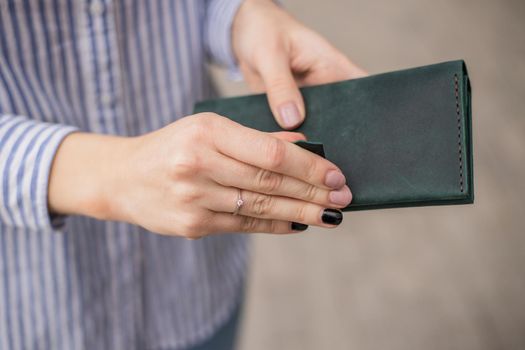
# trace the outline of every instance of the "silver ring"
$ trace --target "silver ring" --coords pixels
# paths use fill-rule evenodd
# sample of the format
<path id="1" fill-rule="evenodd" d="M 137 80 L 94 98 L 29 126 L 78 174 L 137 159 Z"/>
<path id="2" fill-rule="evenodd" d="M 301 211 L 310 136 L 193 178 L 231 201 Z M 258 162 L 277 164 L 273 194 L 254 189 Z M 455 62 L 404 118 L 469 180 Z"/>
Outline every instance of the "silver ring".
<path id="1" fill-rule="evenodd" d="M 233 215 L 237 215 L 239 212 L 244 203 L 244 201 L 242 197 L 241 189 L 238 189 L 238 197 L 236 203 L 236 207 L 234 211 L 233 210 Z"/>

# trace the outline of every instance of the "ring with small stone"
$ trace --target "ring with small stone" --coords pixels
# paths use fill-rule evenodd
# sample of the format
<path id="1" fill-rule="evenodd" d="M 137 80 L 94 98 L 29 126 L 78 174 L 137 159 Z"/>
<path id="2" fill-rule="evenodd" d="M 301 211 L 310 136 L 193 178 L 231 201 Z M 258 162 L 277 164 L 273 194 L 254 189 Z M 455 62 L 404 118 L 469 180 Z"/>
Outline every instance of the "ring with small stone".
<path id="1" fill-rule="evenodd" d="M 242 197 L 242 192 L 240 188 L 238 191 L 238 197 L 236 203 L 236 207 L 234 211 L 233 210 L 233 215 L 237 215 L 239 212 L 244 203 L 244 201 Z"/>

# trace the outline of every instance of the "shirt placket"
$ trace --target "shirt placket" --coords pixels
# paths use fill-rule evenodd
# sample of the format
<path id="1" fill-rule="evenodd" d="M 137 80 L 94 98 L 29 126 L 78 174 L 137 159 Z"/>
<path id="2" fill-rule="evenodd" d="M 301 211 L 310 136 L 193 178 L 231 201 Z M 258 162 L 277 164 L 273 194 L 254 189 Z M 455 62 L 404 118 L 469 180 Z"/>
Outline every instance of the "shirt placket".
<path id="1" fill-rule="evenodd" d="M 85 27 L 88 33 L 84 42 L 84 51 L 87 57 L 85 70 L 87 75 L 86 97 L 88 101 L 89 119 L 89 128 L 91 132 L 118 135 L 125 135 L 127 131 L 124 120 L 122 87 L 120 75 L 122 70 L 120 66 L 115 1 L 111 0 L 85 0 Z M 106 246 L 100 248 L 107 264 L 103 273 L 109 275 L 111 283 L 105 288 L 110 290 L 106 297 L 106 303 L 109 308 L 106 315 L 110 329 L 105 331 L 111 332 L 109 348 L 134 348 L 137 336 L 137 309 L 141 309 L 136 300 L 141 300 L 141 288 L 140 263 L 136 257 L 140 250 L 139 236 L 128 233 L 118 232 L 123 227 L 108 223 Z"/>
<path id="2" fill-rule="evenodd" d="M 87 24 L 89 32 L 89 49 L 87 53 L 90 57 L 90 73 L 92 105 L 90 127 L 92 131 L 111 134 L 120 134 L 125 131 L 122 109 L 122 101 L 118 46 L 114 11 L 115 5 L 113 0 L 86 0 Z"/>

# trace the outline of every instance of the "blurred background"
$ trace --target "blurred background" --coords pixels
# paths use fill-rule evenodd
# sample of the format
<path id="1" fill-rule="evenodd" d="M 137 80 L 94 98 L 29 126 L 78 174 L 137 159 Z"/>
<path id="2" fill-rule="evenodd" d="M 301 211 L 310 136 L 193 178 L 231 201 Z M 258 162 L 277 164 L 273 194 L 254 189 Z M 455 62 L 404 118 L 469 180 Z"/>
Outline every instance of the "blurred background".
<path id="1" fill-rule="evenodd" d="M 250 275 L 240 346 L 241 350 L 294 349 L 462 349 L 525 349 L 525 40 L 525 0 L 397 0 L 283 0 L 284 6 L 299 19 L 325 36 L 352 59 L 372 74 L 461 58 L 466 59 L 473 87 L 473 110 L 476 201 L 475 205 L 382 210 L 365 212 L 346 213 L 343 224 L 336 230 L 309 229 L 305 234 L 280 237 L 259 235 L 254 237 L 253 263 Z M 223 72 L 213 69 L 224 96 L 249 93 L 244 84 L 227 81 Z"/>

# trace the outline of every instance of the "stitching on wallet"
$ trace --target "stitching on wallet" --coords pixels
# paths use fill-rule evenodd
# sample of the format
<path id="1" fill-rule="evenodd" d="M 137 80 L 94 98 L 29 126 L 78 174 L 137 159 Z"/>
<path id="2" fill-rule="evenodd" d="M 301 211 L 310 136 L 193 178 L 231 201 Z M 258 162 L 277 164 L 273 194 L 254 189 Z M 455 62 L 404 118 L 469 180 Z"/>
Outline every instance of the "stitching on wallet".
<path id="1" fill-rule="evenodd" d="M 464 193 L 463 172 L 463 164 L 462 160 L 463 156 L 462 154 L 461 131 L 461 118 L 459 98 L 458 75 L 454 74 L 455 93 L 456 103 L 457 124 L 458 132 L 458 144 L 459 164 L 460 186 L 461 192 Z"/>

